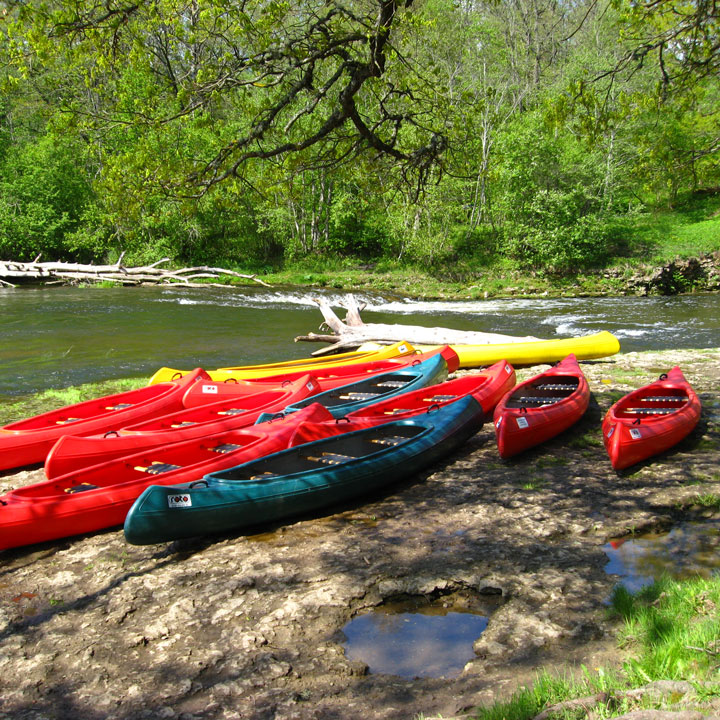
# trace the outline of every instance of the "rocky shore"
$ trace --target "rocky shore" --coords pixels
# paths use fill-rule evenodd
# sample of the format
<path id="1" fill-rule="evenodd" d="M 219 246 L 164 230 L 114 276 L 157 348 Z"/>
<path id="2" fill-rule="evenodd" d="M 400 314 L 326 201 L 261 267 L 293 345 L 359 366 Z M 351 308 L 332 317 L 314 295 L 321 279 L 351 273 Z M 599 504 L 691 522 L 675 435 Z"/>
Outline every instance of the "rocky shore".
<path id="1" fill-rule="evenodd" d="M 594 395 L 585 418 L 563 436 L 510 462 L 499 460 L 490 423 L 455 454 L 413 479 L 354 505 L 295 520 L 248 535 L 215 537 L 146 547 L 126 545 L 121 529 L 0 553 L 0 718 L 99 720 L 152 718 L 274 720 L 410 720 L 418 715 L 456 717 L 507 695 L 542 668 L 559 672 L 620 662 L 612 624 L 603 605 L 617 579 L 606 573 L 603 546 L 611 537 L 670 525 L 677 520 L 702 513 L 694 501 L 700 494 L 720 491 L 720 349 L 653 353 L 630 353 L 583 364 Z M 345 658 L 340 630 L 352 617 L 402 596 L 420 596 L 493 609 L 487 629 L 475 644 L 475 656 L 456 679 L 408 678 L 368 673 L 365 664 Z M 622 394 L 648 382 L 678 363 L 704 402 L 698 428 L 673 451 L 621 474 L 612 471 L 602 446 L 599 426 L 605 410 Z M 0 492 L 41 479 L 42 469 L 0 474 Z M 519 371 L 521 379 L 539 370 L 534 368 Z"/>

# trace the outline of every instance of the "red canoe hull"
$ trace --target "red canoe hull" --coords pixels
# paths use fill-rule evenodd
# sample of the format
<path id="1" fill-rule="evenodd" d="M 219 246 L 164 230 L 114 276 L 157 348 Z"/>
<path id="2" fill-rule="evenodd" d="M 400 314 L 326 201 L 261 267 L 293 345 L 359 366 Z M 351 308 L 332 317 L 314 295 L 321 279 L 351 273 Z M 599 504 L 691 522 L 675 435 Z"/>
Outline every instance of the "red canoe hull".
<path id="1" fill-rule="evenodd" d="M 0 470 L 44 462 L 47 454 L 57 440 L 64 435 L 88 435 L 105 432 L 181 409 L 183 396 L 187 388 L 199 380 L 210 377 L 199 368 L 175 381 L 94 399 L 68 406 L 0 427 Z"/>
<path id="2" fill-rule="evenodd" d="M 588 407 L 590 395 L 589 386 L 575 357 L 571 354 L 552 368 L 518 385 L 504 396 L 495 408 L 493 419 L 498 450 L 502 458 L 509 458 L 525 450 L 549 440 L 569 428 L 581 418 Z"/>
<path id="3" fill-rule="evenodd" d="M 429 352 L 378 361 L 340 366 L 315 370 L 312 374 L 319 384 L 322 392 L 360 381 L 368 377 L 409 367 L 440 353 L 445 360 L 448 374 L 455 372 L 459 366 L 459 355 L 448 345 Z M 247 392 L 247 386 L 273 386 L 280 387 L 304 377 L 307 372 L 296 371 L 242 382 L 219 382 L 208 380 L 189 387 L 183 398 L 183 404 L 188 408 L 199 406 L 207 403 L 211 400 L 230 399 Z"/>
<path id="4" fill-rule="evenodd" d="M 609 409 L 602 423 L 603 441 L 614 469 L 619 470 L 627 468 L 671 448 L 687 436 L 697 426 L 701 413 L 701 403 L 696 393 L 677 366 L 659 380 L 636 390 L 623 397 Z"/>
<path id="5" fill-rule="evenodd" d="M 88 436 L 65 436 L 57 441 L 47 455 L 45 463 L 45 474 L 48 480 L 82 468 L 164 445 L 193 439 L 225 431 L 240 429 L 252 425 L 262 413 L 279 412 L 289 404 L 306 398 L 321 390 L 313 376 L 306 374 L 282 388 L 256 386 L 254 394 L 248 395 L 244 394 L 188 409 L 184 408 L 178 411 L 119 429 L 115 432 Z"/>

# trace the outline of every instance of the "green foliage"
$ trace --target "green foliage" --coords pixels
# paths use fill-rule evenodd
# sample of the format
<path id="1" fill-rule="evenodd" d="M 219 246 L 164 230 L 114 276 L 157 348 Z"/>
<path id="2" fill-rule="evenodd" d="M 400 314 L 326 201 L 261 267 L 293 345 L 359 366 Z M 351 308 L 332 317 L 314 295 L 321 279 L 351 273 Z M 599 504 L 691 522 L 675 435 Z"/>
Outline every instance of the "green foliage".
<path id="1" fill-rule="evenodd" d="M 11 147 L 0 166 L 0 256 L 20 260 L 31 260 L 41 253 L 46 260 L 67 257 L 65 236 L 77 229 L 83 208 L 91 201 L 92 194 L 83 162 L 82 150 L 77 143 L 47 134 L 34 143 Z"/>
<path id="2" fill-rule="evenodd" d="M 661 221 L 659 206 L 678 212 L 689 201 L 720 186 L 720 90 L 710 68 L 717 60 L 702 43 L 663 57 L 646 52 L 648 37 L 669 45 L 691 36 L 709 40 L 717 21 L 697 6 L 679 26 L 676 0 L 643 6 L 619 0 L 599 14 L 590 2 L 539 7 L 529 3 L 452 4 L 446 0 L 401 4 L 379 36 L 371 37 L 380 6 L 373 1 L 352 10 L 317 2 L 297 7 L 285 2 L 227 5 L 201 0 L 190 9 L 174 0 L 107 6 L 107 16 L 86 0 L 60 5 L 31 0 L 8 8 L 0 38 L 0 257 L 103 261 L 125 252 L 127 262 L 151 262 L 166 256 L 179 263 L 275 268 L 309 259 L 396 262 L 425 269 L 450 282 L 473 284 L 479 275 L 506 276 L 517 268 L 555 277 L 634 258 L 716 251 L 719 219 L 711 211 L 687 224 L 671 223 L 668 233 L 643 227 L 644 220 Z M 382 54 L 369 58 L 387 34 L 391 41 Z"/>

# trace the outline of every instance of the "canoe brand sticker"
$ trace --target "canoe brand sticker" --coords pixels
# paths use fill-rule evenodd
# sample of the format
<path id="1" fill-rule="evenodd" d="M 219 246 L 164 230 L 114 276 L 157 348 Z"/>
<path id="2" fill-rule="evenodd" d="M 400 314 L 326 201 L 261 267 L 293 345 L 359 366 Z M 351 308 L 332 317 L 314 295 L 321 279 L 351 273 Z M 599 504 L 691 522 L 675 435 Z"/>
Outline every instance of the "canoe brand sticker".
<path id="1" fill-rule="evenodd" d="M 641 430 L 636 428 L 630 428 L 630 434 L 631 438 L 636 439 L 640 439 L 642 436 Z"/>
<path id="2" fill-rule="evenodd" d="M 607 433 L 607 437 L 608 439 L 612 437 L 613 433 L 614 433 L 615 427 L 613 424 L 609 429 Z"/>
<path id="3" fill-rule="evenodd" d="M 403 344 L 398 347 L 398 351 L 401 353 L 405 353 L 409 351 L 408 350 L 407 345 Z"/>
<path id="4" fill-rule="evenodd" d="M 176 494 L 174 495 L 168 495 L 168 504 L 169 508 L 175 508 L 192 507 L 192 502 L 190 494 Z"/>
<path id="5" fill-rule="evenodd" d="M 202 393 L 207 394 L 217 394 L 218 392 L 218 387 L 215 385 L 203 385 L 202 388 Z"/>
<path id="6" fill-rule="evenodd" d="M 311 381 L 309 381 L 306 385 L 306 389 L 310 391 L 312 391 L 314 388 L 315 387 L 313 382 Z"/>
<path id="7" fill-rule="evenodd" d="M 524 429 L 528 427 L 529 425 L 528 421 L 526 417 L 517 417 L 516 419 L 517 425 L 520 429 Z"/>
<path id="8" fill-rule="evenodd" d="M 507 374 L 511 374 L 512 372 L 512 367 L 508 364 L 506 364 L 505 369 L 505 370 Z"/>
<path id="9" fill-rule="evenodd" d="M 502 422 L 502 416 L 500 416 L 497 421 L 496 420 L 495 426 L 499 428 Z"/>

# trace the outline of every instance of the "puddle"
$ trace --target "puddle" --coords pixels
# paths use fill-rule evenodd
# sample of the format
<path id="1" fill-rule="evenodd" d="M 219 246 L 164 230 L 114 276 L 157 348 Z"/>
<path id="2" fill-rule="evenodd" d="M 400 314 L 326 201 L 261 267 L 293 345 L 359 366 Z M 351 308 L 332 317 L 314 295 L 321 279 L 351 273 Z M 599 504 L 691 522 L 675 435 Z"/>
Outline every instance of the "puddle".
<path id="1" fill-rule="evenodd" d="M 466 601 L 446 597 L 429 602 L 425 597 L 414 597 L 383 604 L 372 611 L 354 618 L 342 628 L 343 640 L 346 656 L 352 660 L 365 662 L 371 674 L 389 674 L 405 677 L 451 678 L 458 676 L 466 664 L 475 657 L 473 645 L 487 626 L 491 612 L 499 603 L 499 599 L 487 599 L 481 610 L 476 601 L 474 608 Z"/>
<path id="2" fill-rule="evenodd" d="M 720 519 L 703 522 L 687 522 L 676 525 L 668 531 L 624 537 L 607 543 L 603 548 L 609 559 L 605 569 L 606 573 L 620 576 L 619 582 L 633 593 L 665 574 L 678 580 L 699 575 L 707 576 L 720 570 Z"/>

